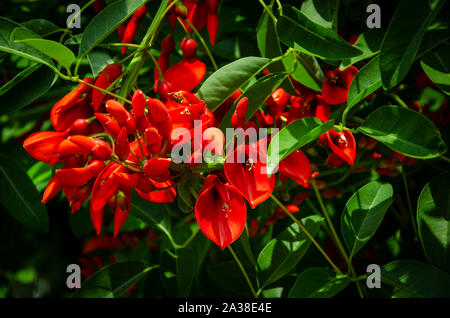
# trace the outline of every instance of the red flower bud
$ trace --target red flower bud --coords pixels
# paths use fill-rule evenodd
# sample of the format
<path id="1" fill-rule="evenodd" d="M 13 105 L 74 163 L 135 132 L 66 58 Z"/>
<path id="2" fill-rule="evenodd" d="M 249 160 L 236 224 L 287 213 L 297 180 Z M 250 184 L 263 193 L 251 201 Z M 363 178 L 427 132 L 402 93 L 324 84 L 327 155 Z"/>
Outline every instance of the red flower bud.
<path id="1" fill-rule="evenodd" d="M 161 47 L 162 53 L 168 54 L 172 52 L 173 51 L 175 46 L 175 42 L 172 36 L 170 34 L 163 39 L 161 43 Z"/>
<path id="2" fill-rule="evenodd" d="M 133 112 L 135 119 L 145 116 L 146 97 L 142 91 L 143 90 L 137 89 L 133 95 L 132 100 L 132 106 Z"/>
<path id="3" fill-rule="evenodd" d="M 77 119 L 67 130 L 69 134 L 78 134 L 82 135 L 83 134 L 87 135 L 90 133 L 89 124 L 90 124 L 88 120 L 86 119 Z"/>
<path id="4" fill-rule="evenodd" d="M 183 39 L 180 45 L 180 47 L 183 53 L 183 57 L 184 59 L 188 59 L 194 57 L 195 57 L 197 46 L 198 48 L 196 41 L 190 38 L 187 38 Z"/>
<path id="5" fill-rule="evenodd" d="M 218 15 L 216 14 L 208 14 L 207 22 L 207 26 L 210 39 L 211 45 L 214 46 L 216 39 L 218 31 L 219 24 Z"/>
<path id="6" fill-rule="evenodd" d="M 132 19 L 128 23 L 124 31 L 124 33 L 122 39 L 122 43 L 132 43 L 134 40 L 137 34 L 138 29 L 138 25 L 136 21 Z M 128 48 L 127 46 L 123 46 L 122 49 L 122 55 L 124 55 Z"/>
<path id="7" fill-rule="evenodd" d="M 157 129 L 153 127 L 145 129 L 146 146 L 147 150 L 150 154 L 156 154 L 160 152 L 161 150 L 161 144 L 162 138 Z"/>
<path id="8" fill-rule="evenodd" d="M 169 167 L 171 160 L 170 158 L 152 158 L 148 160 L 147 160 L 144 165 L 144 173 L 152 179 L 157 181 L 160 182 L 164 182 L 168 180 L 170 176 L 170 172 Z"/>
<path id="9" fill-rule="evenodd" d="M 121 161 L 123 161 L 128 158 L 128 157 L 130 153 L 130 145 L 128 139 L 127 129 L 124 126 L 119 133 L 116 140 L 115 147 L 114 151 L 115 153 Z"/>
<path id="10" fill-rule="evenodd" d="M 147 10 L 146 6 L 144 5 L 143 5 L 133 13 L 132 20 L 138 22 L 144 18 L 146 14 Z"/>
<path id="11" fill-rule="evenodd" d="M 122 72 L 122 65 L 119 63 L 114 63 L 105 67 L 105 68 L 99 76 L 94 85 L 103 89 L 107 89 L 110 84 L 118 77 L 119 77 Z M 94 111 L 98 111 L 103 100 L 106 95 L 97 89 L 93 89 L 92 94 L 92 104 Z"/>
<path id="12" fill-rule="evenodd" d="M 118 122 L 111 117 L 106 114 L 102 113 L 95 113 L 95 115 L 97 119 L 101 124 L 107 133 L 113 137 L 116 138 L 120 131 L 120 126 Z"/>
<path id="13" fill-rule="evenodd" d="M 245 119 L 245 116 L 248 109 L 248 98 L 246 97 L 242 97 L 237 103 L 235 113 L 238 119 Z"/>
<path id="14" fill-rule="evenodd" d="M 106 110 L 117 120 L 120 125 L 124 125 L 127 129 L 129 133 L 133 133 L 136 129 L 136 124 L 134 119 L 131 115 L 125 108 L 123 105 L 118 102 L 114 100 L 111 99 L 106 102 Z"/>

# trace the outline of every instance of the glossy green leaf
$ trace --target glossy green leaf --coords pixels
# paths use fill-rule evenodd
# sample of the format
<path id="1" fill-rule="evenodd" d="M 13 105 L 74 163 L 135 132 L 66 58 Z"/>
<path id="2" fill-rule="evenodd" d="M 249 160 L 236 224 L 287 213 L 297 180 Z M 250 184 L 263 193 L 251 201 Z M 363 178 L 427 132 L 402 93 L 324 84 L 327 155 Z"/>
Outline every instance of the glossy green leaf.
<path id="1" fill-rule="evenodd" d="M 302 147 L 320 137 L 324 133 L 331 129 L 334 124 L 334 120 L 331 120 L 325 123 L 318 119 L 313 117 L 308 117 L 300 119 L 294 121 L 279 131 L 279 133 L 274 136 L 271 141 L 268 148 L 268 152 L 267 167 L 270 172 L 272 170 L 277 166 L 280 161 L 297 149 Z"/>
<path id="2" fill-rule="evenodd" d="M 260 78 L 253 84 L 247 88 L 239 99 L 246 97 L 248 98 L 248 109 L 246 113 L 246 121 L 250 120 L 259 108 L 263 106 L 265 102 L 276 88 L 278 88 L 283 81 L 287 78 L 288 74 L 284 72 L 282 73 L 275 73 L 264 76 Z M 225 129 L 231 127 L 231 118 L 236 106 L 238 99 L 224 117 L 220 125 L 220 129 L 225 132 Z"/>
<path id="3" fill-rule="evenodd" d="M 92 49 L 100 43 L 131 15 L 147 1 L 144 0 L 119 0 L 108 6 L 95 16 L 86 27 L 81 42 L 79 55 L 84 56 L 89 53 Z"/>
<path id="4" fill-rule="evenodd" d="M 362 100 L 378 89 L 382 86 L 381 75 L 379 67 L 379 57 L 377 56 L 368 63 L 356 74 L 351 83 L 348 94 L 347 105 L 345 112 L 349 111 L 357 104 Z"/>
<path id="5" fill-rule="evenodd" d="M 384 36 L 385 30 L 381 29 L 369 29 L 369 30 L 360 35 L 354 46 L 363 52 L 359 55 L 343 61 L 341 67 L 345 68 L 358 62 L 368 58 L 372 57 L 378 53 L 382 43 Z"/>
<path id="6" fill-rule="evenodd" d="M 415 58 L 425 33 L 428 27 L 444 4 L 444 0 L 433 0 L 429 1 L 417 0 L 401 0 L 389 25 L 387 32 L 380 49 L 380 67 L 382 78 L 383 86 L 390 89 L 402 81 L 407 74 Z"/>
<path id="7" fill-rule="evenodd" d="M 434 265 L 445 271 L 450 271 L 450 173 L 444 173 L 425 185 L 418 199 L 417 208 L 417 221 L 419 234 L 425 254 L 430 262 Z"/>
<path id="8" fill-rule="evenodd" d="M 399 289 L 402 293 L 397 293 L 397 297 L 446 298 L 450 298 L 450 275 L 431 265 L 412 260 L 397 260 L 385 265 L 381 269 L 381 281 Z"/>
<path id="9" fill-rule="evenodd" d="M 119 262 L 104 267 L 99 270 L 90 277 L 82 284 L 81 288 L 75 291 L 72 296 L 74 298 L 114 298 L 122 296 L 129 288 L 144 278 L 147 273 L 155 267 L 142 262 Z"/>
<path id="10" fill-rule="evenodd" d="M 259 285 L 263 288 L 283 277 L 292 270 L 306 253 L 311 243 L 309 239 L 295 222 L 279 235 L 268 243 L 261 252 L 258 257 L 257 262 L 259 270 L 258 277 Z M 301 219 L 301 222 L 312 236 L 316 236 L 323 218 L 316 215 Z"/>
<path id="11" fill-rule="evenodd" d="M 390 105 L 379 108 L 370 114 L 358 129 L 360 132 L 381 142 L 393 150 L 411 157 L 425 159 L 435 158 L 446 152 L 447 147 L 441 136 L 440 132 L 431 121 L 419 113 L 403 107 Z"/>
<path id="12" fill-rule="evenodd" d="M 292 53 L 288 55 L 283 58 L 283 62 L 286 68 L 292 72 L 290 75 L 297 81 L 315 91 L 320 92 L 322 83 L 325 79 L 325 76 L 320 65 L 315 57 L 299 52 L 295 52 L 295 57 Z"/>
<path id="13" fill-rule="evenodd" d="M 421 65 L 423 69 L 431 80 L 444 92 L 448 95 L 450 95 L 450 45 L 448 45 L 442 48 L 441 48 L 436 51 L 428 53 L 422 58 Z"/>
<path id="14" fill-rule="evenodd" d="M 347 247 L 350 252 L 350 257 L 354 256 L 370 239 L 376 232 L 393 200 L 393 190 L 391 185 L 387 183 L 381 183 L 377 181 L 372 181 L 367 184 L 354 193 L 346 204 L 341 219 L 341 229 L 344 240 Z"/>
<path id="15" fill-rule="evenodd" d="M 291 289 L 288 296 L 290 298 L 331 298 L 347 287 L 350 282 L 349 278 L 343 275 L 339 275 L 332 270 L 327 268 L 311 267 L 299 274 L 294 285 Z"/>
<path id="16" fill-rule="evenodd" d="M 325 28 L 332 29 L 334 23 L 335 25 L 336 23 L 338 6 L 340 1 L 332 0 L 304 0 L 301 5 L 301 11 L 311 20 Z"/>
<path id="17" fill-rule="evenodd" d="M 38 50 L 23 43 L 17 42 L 14 41 L 13 32 L 17 29 L 21 29 L 22 36 L 24 36 L 26 32 L 28 38 L 39 38 L 39 35 L 33 32 L 22 27 L 21 25 L 0 16 L 0 51 L 8 53 L 17 55 L 22 57 L 28 59 L 44 64 L 53 69 L 56 69 L 52 61 L 49 57 Z"/>
<path id="18" fill-rule="evenodd" d="M 31 103 L 46 93 L 53 85 L 57 78 L 56 74 L 50 69 L 38 63 L 31 65 L 17 75 L 0 89 L 1 92 L 0 97 L 0 114 L 7 114 L 17 111 Z"/>
<path id="19" fill-rule="evenodd" d="M 47 212 L 36 189 L 34 185 L 24 170 L 11 158 L 0 155 L 0 202 L 11 215 L 18 221 L 30 228 L 44 233 L 48 233 L 48 217 Z"/>
<path id="20" fill-rule="evenodd" d="M 353 47 L 340 37 L 334 32 L 312 21 L 303 13 L 297 9 L 289 5 L 285 5 L 281 8 L 283 13 L 280 17 L 277 24 L 277 28 L 280 39 L 283 43 L 290 47 L 305 53 L 332 60 L 338 60 L 352 57 L 361 54 L 360 50 Z"/>
<path id="21" fill-rule="evenodd" d="M 65 46 L 57 42 L 49 40 L 43 39 L 24 39 L 18 41 L 28 45 L 32 47 L 55 60 L 67 69 L 69 69 L 71 65 L 75 60 L 75 56 L 72 51 Z"/>
<path id="22" fill-rule="evenodd" d="M 140 219 L 152 227 L 164 233 L 171 238 L 170 230 L 171 224 L 167 205 L 165 204 L 156 203 L 145 200 L 139 196 L 136 192 L 133 192 L 132 197 L 130 214 Z"/>
<path id="23" fill-rule="evenodd" d="M 270 59 L 258 57 L 246 57 L 230 63 L 222 67 L 207 78 L 200 88 L 197 93 L 200 99 L 204 100 L 209 109 L 213 111 L 218 107 L 238 89 L 248 82 L 252 78 L 266 67 L 270 63 Z"/>
<path id="24" fill-rule="evenodd" d="M 28 29 L 38 34 L 43 37 L 45 37 L 51 34 L 55 33 L 59 31 L 65 31 L 65 29 L 63 29 L 57 26 L 57 25 L 50 21 L 45 19 L 31 19 L 33 20 L 29 20 L 22 23 L 21 24 Z"/>
<path id="25" fill-rule="evenodd" d="M 257 27 L 256 34 L 257 44 L 262 57 L 273 58 L 282 55 L 282 52 L 277 33 L 276 27 L 276 23 L 268 13 L 264 10 L 263 14 L 262 14 Z"/>

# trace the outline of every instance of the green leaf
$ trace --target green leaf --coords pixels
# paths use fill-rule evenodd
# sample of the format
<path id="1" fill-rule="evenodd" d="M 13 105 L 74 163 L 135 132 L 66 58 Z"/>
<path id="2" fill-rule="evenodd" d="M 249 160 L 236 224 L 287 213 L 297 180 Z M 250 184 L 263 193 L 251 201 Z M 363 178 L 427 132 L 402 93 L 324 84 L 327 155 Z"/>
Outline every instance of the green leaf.
<path id="1" fill-rule="evenodd" d="M 298 275 L 297 279 L 288 296 L 290 298 L 331 298 L 347 287 L 350 282 L 349 278 L 347 276 L 339 275 L 331 269 L 325 268 L 312 267 L 308 268 Z"/>
<path id="2" fill-rule="evenodd" d="M 333 24 L 333 20 L 337 13 L 339 1 L 333 0 L 306 0 L 302 2 L 301 11 L 310 19 L 316 23 L 328 29 L 332 29 Z"/>
<path id="3" fill-rule="evenodd" d="M 272 171 L 278 164 L 282 160 L 294 151 L 317 139 L 318 137 L 332 128 L 334 124 L 334 120 L 331 120 L 325 123 L 318 119 L 313 117 L 308 117 L 300 119 L 294 121 L 279 131 L 279 133 L 274 136 L 268 148 L 268 152 L 267 167 L 268 171 Z"/>
<path id="4" fill-rule="evenodd" d="M 362 100 L 378 89 L 382 86 L 381 75 L 379 67 L 379 56 L 377 56 L 373 59 L 357 72 L 351 83 L 348 94 L 347 106 L 345 110 L 346 113 Z"/>
<path id="5" fill-rule="evenodd" d="M 68 70 L 75 59 L 75 56 L 72 51 L 65 46 L 57 42 L 49 40 L 43 39 L 23 39 L 18 42 L 22 42 L 36 49 L 46 55 L 54 59 L 64 67 Z"/>
<path id="6" fill-rule="evenodd" d="M 93 76 L 97 76 L 106 66 L 113 63 L 114 62 L 113 60 L 107 52 L 108 51 L 100 49 L 96 49 L 92 51 L 87 55 L 87 56 L 89 63 L 90 64 Z"/>
<path id="7" fill-rule="evenodd" d="M 161 253 L 160 258 L 160 266 L 159 271 L 160 277 L 166 291 L 168 297 L 177 297 L 178 292 L 177 291 L 177 279 L 176 275 L 177 271 L 177 255 L 171 251 L 166 249 Z"/>
<path id="8" fill-rule="evenodd" d="M 118 0 L 105 8 L 100 13 L 96 15 L 86 27 L 81 42 L 79 56 L 86 56 L 92 49 L 100 43 L 131 15 L 147 1 L 145 0 Z"/>
<path id="9" fill-rule="evenodd" d="M 304 53 L 332 60 L 339 60 L 356 56 L 361 54 L 360 50 L 353 47 L 340 37 L 334 32 L 312 21 L 303 13 L 294 7 L 289 5 L 285 5 L 281 8 L 283 13 L 278 20 L 277 27 L 278 33 L 281 41 L 288 46 Z"/>
<path id="10" fill-rule="evenodd" d="M 397 260 L 383 266 L 381 270 L 381 280 L 386 283 L 400 289 L 403 293 L 396 296 L 405 297 L 445 298 L 450 298 L 450 276 L 444 272 L 431 265 L 412 260 Z"/>
<path id="11" fill-rule="evenodd" d="M 294 223 L 266 245 L 258 256 L 257 263 L 259 268 L 258 277 L 259 285 L 263 288 L 283 277 L 293 269 L 305 254 L 311 243 L 310 239 L 308 238 L 296 223 Z M 316 236 L 323 218 L 317 215 L 313 215 L 302 219 L 301 222 L 312 236 Z"/>
<path id="12" fill-rule="evenodd" d="M 28 38 L 39 38 L 39 35 L 33 32 L 22 27 L 21 25 L 0 16 L 0 51 L 8 53 L 17 55 L 27 59 L 32 60 L 44 64 L 53 69 L 56 69 L 52 61 L 49 57 L 38 50 L 23 43 L 15 42 L 11 37 L 14 30 L 20 29 L 22 36 L 25 36 L 25 32 Z"/>
<path id="13" fill-rule="evenodd" d="M 208 77 L 197 92 L 200 99 L 204 100 L 208 108 L 213 111 L 218 107 L 238 89 L 248 82 L 252 78 L 266 67 L 270 63 L 270 59 L 259 57 L 246 57 L 230 63 L 220 68 Z"/>
<path id="14" fill-rule="evenodd" d="M 447 147 L 441 136 L 440 132 L 431 121 L 419 113 L 412 110 L 397 106 L 390 105 L 379 108 L 370 114 L 358 129 L 360 132 L 381 142 L 393 150 L 403 154 L 414 158 L 429 159 L 437 157 L 446 152 Z"/>
<path id="15" fill-rule="evenodd" d="M 371 29 L 360 35 L 354 46 L 362 51 L 362 54 L 343 61 L 340 68 L 345 68 L 358 62 L 365 59 L 372 57 L 378 53 L 385 34 L 385 31 L 382 29 Z"/>
<path id="16" fill-rule="evenodd" d="M 99 270 L 83 283 L 80 289 L 76 290 L 72 295 L 73 298 L 113 298 L 122 296 L 130 287 L 141 280 L 151 270 L 155 268 L 155 266 L 149 266 L 148 264 L 141 262 L 119 262 L 104 267 Z"/>
<path id="17" fill-rule="evenodd" d="M 341 218 L 341 229 L 344 240 L 347 247 L 350 252 L 350 257 L 354 256 L 370 239 L 373 236 L 383 220 L 385 214 L 392 203 L 393 191 L 392 186 L 387 183 L 381 183 L 377 181 L 372 181 L 362 187 L 355 193 L 351 197 L 347 202 Z"/>
<path id="18" fill-rule="evenodd" d="M 446 1 L 438 0 L 427 1 L 419 0 L 402 0 L 397 7 L 389 26 L 387 32 L 380 49 L 380 67 L 382 78 L 383 86 L 389 89 L 400 83 L 407 74 L 415 58 L 425 33 L 428 27 Z"/>
<path id="19" fill-rule="evenodd" d="M 294 70 L 290 75 L 297 81 L 306 86 L 318 92 L 322 91 L 321 90 L 321 86 L 324 80 L 325 80 L 325 76 L 322 70 L 320 65 L 315 57 L 299 52 L 295 52 L 296 57 L 292 54 L 287 55 L 283 58 L 283 62 L 287 70 Z M 297 59 L 297 63 L 295 63 L 295 59 Z"/>
<path id="20" fill-rule="evenodd" d="M 417 208 L 417 221 L 419 234 L 425 254 L 430 262 L 441 269 L 448 272 L 450 269 L 450 182 L 450 173 L 444 173 L 425 185 L 418 199 Z"/>
<path id="21" fill-rule="evenodd" d="M 423 69 L 431 80 L 444 92 L 448 95 L 450 95 L 450 45 L 441 48 L 434 52 L 429 52 L 422 58 L 421 65 Z"/>
<path id="22" fill-rule="evenodd" d="M 248 97 L 248 109 L 246 113 L 246 121 L 250 120 L 259 108 L 263 106 L 265 102 L 276 88 L 278 88 L 283 81 L 287 78 L 288 74 L 285 72 L 281 73 L 275 73 L 264 76 L 260 78 L 253 84 L 245 90 L 245 91 L 229 110 L 223 119 L 221 123 L 219 128 L 225 133 L 226 128 L 231 127 L 231 117 L 235 110 L 237 102 L 244 97 Z"/>
<path id="23" fill-rule="evenodd" d="M 17 111 L 31 103 L 46 93 L 53 85 L 57 78 L 56 74 L 50 69 L 37 63 L 31 65 L 17 75 L 10 81 L 0 88 L 0 114 L 6 114 Z"/>
<path id="24" fill-rule="evenodd" d="M 262 14 L 257 27 L 256 34 L 257 44 L 262 57 L 272 58 L 277 57 L 282 55 L 282 52 L 277 33 L 276 27 L 276 23 L 268 13 L 264 10 Z M 280 69 L 276 71 L 281 71 Z"/>
<path id="25" fill-rule="evenodd" d="M 0 202 L 14 218 L 26 226 L 30 228 L 44 233 L 48 233 L 48 217 L 47 212 L 44 206 L 41 202 L 40 196 L 32 182 L 24 170 L 18 165 L 14 159 L 0 155 Z"/>
<path id="26" fill-rule="evenodd" d="M 21 24 L 28 29 L 43 37 L 45 37 L 51 34 L 55 33 L 59 31 L 65 31 L 65 29 L 63 29 L 57 26 L 57 25 L 50 21 L 45 19 L 31 19 L 33 20 L 26 21 L 22 23 Z"/>
<path id="27" fill-rule="evenodd" d="M 193 249 L 188 247 L 184 248 L 176 249 L 177 260 L 176 258 L 177 282 L 178 297 L 188 297 L 192 287 L 194 280 L 196 272 L 196 254 Z"/>
<path id="28" fill-rule="evenodd" d="M 170 219 L 167 205 L 148 201 L 139 196 L 136 192 L 133 192 L 133 199 L 131 202 L 131 207 L 130 214 L 140 219 L 152 227 L 164 233 L 171 238 L 170 229 Z"/>

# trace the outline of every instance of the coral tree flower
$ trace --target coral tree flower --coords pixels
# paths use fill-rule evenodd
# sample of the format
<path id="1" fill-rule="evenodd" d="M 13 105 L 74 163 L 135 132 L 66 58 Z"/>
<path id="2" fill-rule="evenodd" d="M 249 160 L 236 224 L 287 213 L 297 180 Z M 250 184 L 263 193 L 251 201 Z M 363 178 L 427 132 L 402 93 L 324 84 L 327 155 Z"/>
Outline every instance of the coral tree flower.
<path id="1" fill-rule="evenodd" d="M 331 129 L 320 137 L 320 140 L 323 145 L 330 148 L 334 152 L 327 158 L 327 163 L 331 166 L 336 167 L 346 162 L 350 165 L 353 166 L 356 155 L 356 142 L 354 137 L 352 133 L 348 130 L 344 130 L 340 132 L 336 132 L 335 130 Z"/>
<path id="2" fill-rule="evenodd" d="M 203 188 L 199 194 L 195 207 L 195 216 L 201 230 L 206 236 L 219 246 L 222 250 L 235 241 L 241 235 L 246 223 L 246 208 L 245 201 L 235 187 L 223 183 L 217 175 L 209 175 L 204 184 Z"/>
<path id="3" fill-rule="evenodd" d="M 183 53 L 183 59 L 178 63 L 170 67 L 164 74 L 164 79 L 169 82 L 172 88 L 172 91 L 177 91 L 181 90 L 188 91 L 192 91 L 202 80 L 206 72 L 206 65 L 202 62 L 198 60 L 196 55 L 197 43 L 192 39 L 185 39 L 181 42 L 180 46 Z"/>
<path id="4" fill-rule="evenodd" d="M 352 81 L 358 70 L 355 66 L 350 66 L 342 71 L 338 68 L 327 72 L 327 77 L 322 85 L 322 96 L 327 103 L 331 105 L 335 105 L 343 103 L 347 101 L 348 93 L 349 88 Z"/>
<path id="5" fill-rule="evenodd" d="M 269 177 L 267 173 L 267 167 L 264 159 L 266 155 L 261 151 L 256 149 L 248 145 L 239 145 L 236 150 L 229 154 L 225 163 L 224 168 L 225 173 L 228 180 L 247 200 L 252 208 L 252 209 L 267 199 L 273 192 L 275 181 L 275 177 L 273 174 Z M 239 162 L 241 158 L 244 162 Z"/>
<path id="6" fill-rule="evenodd" d="M 297 149 L 288 156 L 281 161 L 279 165 L 279 172 L 283 175 L 290 178 L 302 186 L 307 187 L 309 178 L 310 178 L 312 169 L 309 161 L 305 154 L 298 149 Z"/>

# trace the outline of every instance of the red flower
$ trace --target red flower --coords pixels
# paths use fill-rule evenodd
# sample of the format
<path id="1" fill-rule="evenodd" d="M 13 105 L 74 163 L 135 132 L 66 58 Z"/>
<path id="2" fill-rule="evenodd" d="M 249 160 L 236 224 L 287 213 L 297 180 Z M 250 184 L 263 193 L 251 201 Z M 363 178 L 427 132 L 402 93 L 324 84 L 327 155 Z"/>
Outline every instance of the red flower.
<path id="1" fill-rule="evenodd" d="M 273 192 L 275 181 L 275 177 L 272 173 L 271 177 L 267 176 L 266 164 L 260 160 L 264 159 L 265 155 L 262 151 L 258 151 L 248 145 L 240 145 L 232 153 L 228 155 L 224 167 L 225 174 L 228 180 L 247 200 L 252 208 L 254 208 L 258 205 L 266 200 Z M 245 161 L 243 163 L 239 162 L 241 158 Z"/>
<path id="2" fill-rule="evenodd" d="M 343 103 L 347 101 L 349 87 L 355 75 L 359 71 L 355 66 L 350 66 L 342 71 L 338 68 L 327 72 L 327 77 L 322 85 L 322 96 L 327 103 L 331 105 L 335 105 Z"/>
<path id="3" fill-rule="evenodd" d="M 183 59 L 178 63 L 170 67 L 164 74 L 164 78 L 171 86 L 173 91 L 178 91 L 182 90 L 187 91 L 192 91 L 202 80 L 206 72 L 206 65 L 197 59 L 196 55 L 197 43 L 192 39 L 185 39 L 181 42 L 180 46 L 183 52 Z"/>
<path id="4" fill-rule="evenodd" d="M 37 132 L 31 135 L 25 140 L 23 145 L 25 149 L 31 156 L 37 160 L 42 161 L 46 163 L 50 163 L 54 160 L 55 156 L 55 152 L 58 146 L 63 142 L 67 135 L 67 132 L 62 132 L 44 131 L 42 132 Z"/>
<path id="5" fill-rule="evenodd" d="M 311 166 L 307 157 L 301 151 L 297 149 L 288 156 L 281 161 L 279 165 L 279 172 L 283 175 L 290 178 L 296 182 L 300 185 L 306 187 L 309 179 L 311 175 Z"/>
<path id="6" fill-rule="evenodd" d="M 245 201 L 239 193 L 233 186 L 222 183 L 216 175 L 209 175 L 206 180 L 203 188 L 199 194 L 195 207 L 195 216 L 200 228 L 204 234 L 221 248 L 222 250 L 235 241 L 241 235 L 246 223 L 246 208 Z"/>
<path id="7" fill-rule="evenodd" d="M 340 165 L 345 162 L 346 162 L 353 167 L 354 160 L 356 156 L 356 142 L 354 137 L 352 133 L 348 130 L 344 130 L 340 132 L 336 132 L 336 131 L 332 129 L 320 136 L 320 140 L 324 146 L 329 147 L 334 152 L 327 158 L 327 163 L 331 166 L 335 167 Z"/>
<path id="8" fill-rule="evenodd" d="M 308 117 L 315 117 L 319 119 L 324 122 L 328 121 L 331 112 L 330 107 L 325 101 L 322 96 L 315 94 L 310 94 L 300 97 L 291 96 L 291 106 L 288 113 L 288 123 L 289 123 L 297 119 Z"/>

